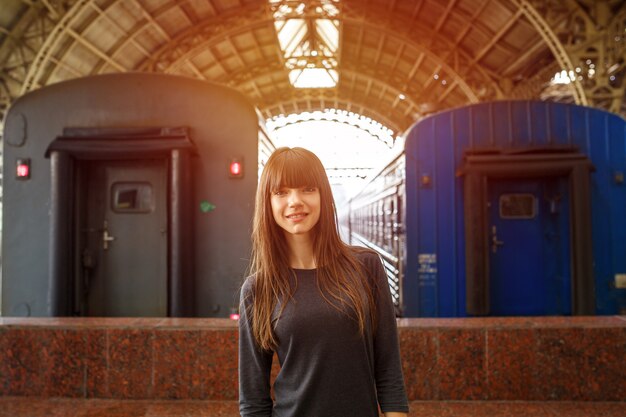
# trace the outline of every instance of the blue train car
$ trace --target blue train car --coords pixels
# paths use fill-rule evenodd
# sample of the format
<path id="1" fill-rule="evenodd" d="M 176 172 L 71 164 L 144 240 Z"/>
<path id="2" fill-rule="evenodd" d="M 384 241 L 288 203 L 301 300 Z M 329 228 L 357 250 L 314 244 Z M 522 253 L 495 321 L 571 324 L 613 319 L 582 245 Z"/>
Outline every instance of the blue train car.
<path id="1" fill-rule="evenodd" d="M 623 314 L 626 310 L 626 186 L 623 181 L 626 168 L 626 121 L 618 116 L 601 110 L 566 104 L 529 101 L 501 101 L 474 105 L 442 112 L 420 120 L 406 133 L 404 201 L 405 228 L 397 238 L 406 240 L 406 253 L 401 261 L 403 274 L 396 279 L 400 288 L 400 310 L 404 316 L 448 317 L 483 315 L 546 315 Z M 359 195 L 350 204 L 358 205 Z"/>

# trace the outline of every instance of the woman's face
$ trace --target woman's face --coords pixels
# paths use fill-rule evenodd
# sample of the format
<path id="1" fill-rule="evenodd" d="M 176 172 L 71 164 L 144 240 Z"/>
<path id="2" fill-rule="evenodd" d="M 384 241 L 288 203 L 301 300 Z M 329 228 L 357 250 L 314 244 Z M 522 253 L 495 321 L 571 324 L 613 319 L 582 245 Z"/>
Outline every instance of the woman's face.
<path id="1" fill-rule="evenodd" d="M 279 226 L 288 234 L 295 235 L 308 235 L 309 233 L 319 221 L 320 213 L 320 193 L 318 188 L 309 186 L 304 187 L 294 188 L 283 187 L 271 193 L 271 206 L 274 219 Z"/>

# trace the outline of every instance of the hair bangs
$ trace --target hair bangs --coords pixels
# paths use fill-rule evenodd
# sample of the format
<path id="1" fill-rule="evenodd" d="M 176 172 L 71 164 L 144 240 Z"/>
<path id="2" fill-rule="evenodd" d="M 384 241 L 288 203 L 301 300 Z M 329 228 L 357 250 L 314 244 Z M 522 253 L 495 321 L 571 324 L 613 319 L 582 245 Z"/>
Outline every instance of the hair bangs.
<path id="1" fill-rule="evenodd" d="M 280 154 L 274 162 L 276 165 L 272 171 L 272 175 L 268 180 L 268 187 L 270 192 L 276 191 L 283 187 L 292 188 L 297 188 L 305 186 L 313 186 L 319 188 L 322 183 L 322 179 L 319 175 L 325 175 L 325 172 L 319 172 L 321 164 L 311 160 L 310 156 L 301 151 L 297 148 L 292 148 Z"/>

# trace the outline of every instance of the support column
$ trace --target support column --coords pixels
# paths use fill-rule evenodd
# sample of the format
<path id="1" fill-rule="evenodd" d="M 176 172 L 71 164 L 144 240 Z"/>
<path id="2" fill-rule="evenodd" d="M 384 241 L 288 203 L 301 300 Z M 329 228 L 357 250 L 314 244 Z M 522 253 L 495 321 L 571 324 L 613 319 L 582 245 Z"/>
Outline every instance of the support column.
<path id="1" fill-rule="evenodd" d="M 191 209 L 192 193 L 191 159 L 188 150 L 175 149 L 171 151 L 170 176 L 169 250 L 168 317 L 193 317 L 195 313 L 195 297 L 193 285 L 193 259 L 194 237 L 192 231 L 192 223 L 193 213 Z"/>
<path id="2" fill-rule="evenodd" d="M 70 208 L 71 196 L 71 184 L 70 169 L 71 159 L 66 152 L 58 151 L 53 151 L 50 156 L 51 176 L 50 215 L 49 256 L 49 270 L 47 307 L 47 315 L 51 317 L 67 315 L 68 304 L 69 282 L 71 260 L 70 255 L 71 246 L 70 242 L 69 229 L 71 218 Z"/>
<path id="3" fill-rule="evenodd" d="M 489 272 L 488 244 L 487 239 L 487 226 L 485 209 L 486 195 L 486 177 L 476 172 L 467 173 L 464 183 L 464 195 L 466 266 L 466 311 L 468 315 L 488 315 L 490 311 Z"/>
<path id="4" fill-rule="evenodd" d="M 591 218 L 591 195 L 589 173 L 589 166 L 578 163 L 572 170 L 570 176 L 570 194 L 572 198 L 572 265 L 572 314 L 577 315 L 595 315 L 595 298 L 593 264 L 593 256 Z"/>

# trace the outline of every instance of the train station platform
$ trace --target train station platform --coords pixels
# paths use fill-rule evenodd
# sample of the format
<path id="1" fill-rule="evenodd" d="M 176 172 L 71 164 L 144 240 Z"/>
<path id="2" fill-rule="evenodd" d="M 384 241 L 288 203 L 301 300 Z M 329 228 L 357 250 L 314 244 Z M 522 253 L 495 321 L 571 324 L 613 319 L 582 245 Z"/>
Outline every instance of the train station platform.
<path id="1" fill-rule="evenodd" d="M 235 322 L 224 319 L 198 319 L 0 318 L 0 416 L 22 417 L 65 416 L 153 417 L 196 416 L 237 417 L 237 330 Z M 398 323 L 404 373 L 411 406 L 410 416 L 502 417 L 507 416 L 626 416 L 626 316 L 602 316 L 593 317 L 490 318 L 454 319 L 400 319 Z"/>

